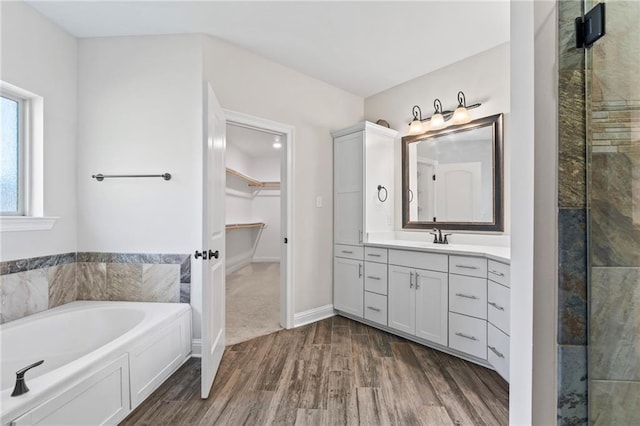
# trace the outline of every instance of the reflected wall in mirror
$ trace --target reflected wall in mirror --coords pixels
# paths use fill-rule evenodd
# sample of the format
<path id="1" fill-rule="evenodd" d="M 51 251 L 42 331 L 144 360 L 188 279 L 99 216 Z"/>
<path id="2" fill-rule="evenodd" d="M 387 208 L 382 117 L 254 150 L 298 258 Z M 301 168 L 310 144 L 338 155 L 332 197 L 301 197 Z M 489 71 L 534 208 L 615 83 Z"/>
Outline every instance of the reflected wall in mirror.
<path id="1" fill-rule="evenodd" d="M 436 227 L 449 230 L 503 231 L 503 181 L 502 177 L 503 115 L 499 114 L 475 120 L 463 125 L 451 126 L 444 129 L 414 136 L 407 136 L 402 139 L 403 207 L 403 228 L 430 229 Z"/>

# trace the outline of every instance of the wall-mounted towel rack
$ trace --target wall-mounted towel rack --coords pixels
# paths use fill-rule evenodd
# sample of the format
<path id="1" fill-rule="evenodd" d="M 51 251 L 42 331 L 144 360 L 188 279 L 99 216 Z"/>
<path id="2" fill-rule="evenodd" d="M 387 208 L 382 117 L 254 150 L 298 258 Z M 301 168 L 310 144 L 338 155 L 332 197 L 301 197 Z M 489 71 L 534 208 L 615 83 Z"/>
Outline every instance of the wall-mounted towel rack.
<path id="1" fill-rule="evenodd" d="M 167 173 L 157 174 L 135 175 L 110 175 L 96 174 L 91 176 L 98 181 L 102 181 L 106 178 L 151 178 L 160 177 L 166 180 L 171 180 L 171 174 Z"/>

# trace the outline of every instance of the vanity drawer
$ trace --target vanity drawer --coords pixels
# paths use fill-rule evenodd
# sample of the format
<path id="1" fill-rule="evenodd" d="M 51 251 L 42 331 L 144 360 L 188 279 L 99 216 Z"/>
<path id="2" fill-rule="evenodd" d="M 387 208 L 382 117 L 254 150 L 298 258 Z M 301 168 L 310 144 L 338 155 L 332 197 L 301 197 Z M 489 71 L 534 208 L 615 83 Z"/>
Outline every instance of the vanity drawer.
<path id="1" fill-rule="evenodd" d="M 385 248 L 369 247 L 365 247 L 365 256 L 364 258 L 366 261 L 382 263 L 387 263 L 388 257 L 387 252 L 389 251 Z"/>
<path id="2" fill-rule="evenodd" d="M 358 260 L 363 260 L 364 256 L 364 250 L 362 246 L 352 246 L 348 245 L 336 244 L 335 246 L 334 253 L 336 257 L 340 257 L 353 259 Z"/>
<path id="3" fill-rule="evenodd" d="M 487 313 L 489 322 L 507 334 L 510 334 L 510 289 L 494 282 L 488 280 Z"/>
<path id="4" fill-rule="evenodd" d="M 451 274 L 449 277 L 449 311 L 483 319 L 487 319 L 487 280 L 482 278 L 464 276 Z"/>
<path id="5" fill-rule="evenodd" d="M 365 290 L 371 292 L 386 295 L 387 293 L 387 263 L 384 264 L 365 261 L 364 278 L 365 276 L 364 284 Z"/>
<path id="6" fill-rule="evenodd" d="M 365 291 L 364 300 L 364 318 L 382 325 L 387 326 L 387 296 L 382 295 Z"/>
<path id="7" fill-rule="evenodd" d="M 448 272 L 448 256 L 440 254 L 422 252 L 399 250 L 389 249 L 389 264 L 442 272 Z"/>
<path id="8" fill-rule="evenodd" d="M 487 359 L 487 324 L 485 320 L 470 317 L 454 313 L 449 313 L 449 347 L 451 348 L 485 360 Z"/>
<path id="9" fill-rule="evenodd" d="M 487 279 L 487 261 L 485 258 L 460 256 L 449 256 L 449 273 L 477 277 Z"/>
<path id="10" fill-rule="evenodd" d="M 509 336 L 505 334 L 491 324 L 488 324 L 487 360 L 506 381 L 509 382 Z"/>
<path id="11" fill-rule="evenodd" d="M 491 260 L 488 260 L 488 278 L 493 281 L 506 286 L 510 288 L 510 266 L 508 265 Z"/>

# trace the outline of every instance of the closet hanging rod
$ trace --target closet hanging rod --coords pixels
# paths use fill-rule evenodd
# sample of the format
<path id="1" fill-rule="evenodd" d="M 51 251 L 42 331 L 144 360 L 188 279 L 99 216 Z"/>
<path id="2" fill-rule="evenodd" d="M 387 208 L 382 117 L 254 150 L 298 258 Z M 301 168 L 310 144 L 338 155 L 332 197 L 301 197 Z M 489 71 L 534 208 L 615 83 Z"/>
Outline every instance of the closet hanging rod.
<path id="1" fill-rule="evenodd" d="M 96 174 L 91 176 L 98 181 L 102 181 L 106 178 L 151 178 L 160 177 L 167 181 L 171 179 L 171 173 L 164 173 L 162 174 L 157 174 L 151 175 L 153 174 L 141 175 L 110 175 Z"/>

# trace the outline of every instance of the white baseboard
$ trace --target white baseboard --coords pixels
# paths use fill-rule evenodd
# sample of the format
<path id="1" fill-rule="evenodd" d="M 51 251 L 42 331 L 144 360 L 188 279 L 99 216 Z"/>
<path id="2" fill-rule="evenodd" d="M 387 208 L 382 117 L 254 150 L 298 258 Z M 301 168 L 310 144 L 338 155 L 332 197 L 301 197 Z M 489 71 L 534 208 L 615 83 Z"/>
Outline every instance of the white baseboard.
<path id="1" fill-rule="evenodd" d="M 201 358 L 202 354 L 202 340 L 200 339 L 192 339 L 192 345 L 191 343 L 192 352 L 191 356 L 197 358 Z"/>
<path id="2" fill-rule="evenodd" d="M 298 327 L 304 325 L 324 319 L 334 316 L 335 314 L 334 308 L 332 304 L 327 305 L 294 314 L 294 327 Z"/>
<path id="3" fill-rule="evenodd" d="M 280 257 L 254 257 L 252 261 L 254 263 L 280 263 Z"/>

